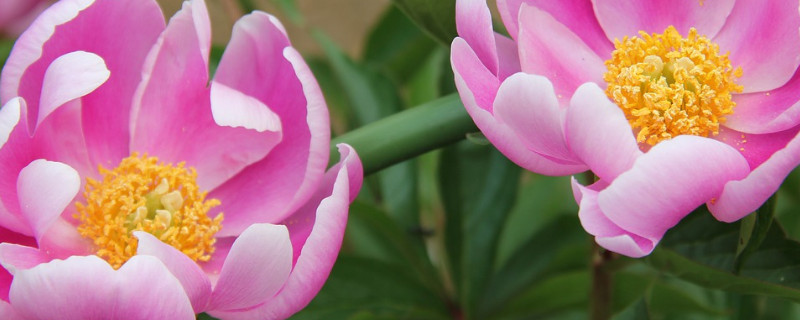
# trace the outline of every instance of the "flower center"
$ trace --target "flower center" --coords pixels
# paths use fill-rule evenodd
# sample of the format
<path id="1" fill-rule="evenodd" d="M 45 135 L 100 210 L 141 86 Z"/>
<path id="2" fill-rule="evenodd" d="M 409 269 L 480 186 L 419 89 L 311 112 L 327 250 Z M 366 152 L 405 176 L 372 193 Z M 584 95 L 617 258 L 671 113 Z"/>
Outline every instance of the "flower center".
<path id="1" fill-rule="evenodd" d="M 603 78 L 609 84 L 605 92 L 624 112 L 637 137 L 638 142 L 653 145 L 676 136 L 686 134 L 708 137 L 719 134 L 719 125 L 725 121 L 724 116 L 733 113 L 732 93 L 742 92 L 743 87 L 734 83 L 734 79 L 742 76 L 742 68 L 733 68 L 727 54 L 719 55 L 719 46 L 703 36 L 698 36 L 696 29 L 691 28 L 687 37 L 683 38 L 673 26 L 669 26 L 663 33 L 649 35 L 643 31 L 639 31 L 640 37 L 625 37 L 622 41 L 616 40 L 612 58 L 604 63 L 608 69 Z"/>
<path id="2" fill-rule="evenodd" d="M 136 253 L 138 241 L 133 235 L 133 231 L 145 231 L 179 250 L 196 261 L 208 261 L 214 250 L 215 235 L 221 228 L 222 212 L 213 219 L 207 216 L 208 211 L 221 203 L 216 199 L 205 199 L 207 192 L 201 192 L 196 182 L 197 172 L 192 168 L 184 168 L 184 162 L 176 165 L 158 163 L 158 158 L 134 154 L 122 160 L 118 167 L 112 170 L 108 170 L 100 166 L 101 180 L 87 179 L 84 195 L 85 203 L 77 203 L 77 213 L 75 217 L 82 223 L 77 227 L 81 235 L 92 240 L 97 249 L 96 254 L 106 260 L 116 269 Z"/>

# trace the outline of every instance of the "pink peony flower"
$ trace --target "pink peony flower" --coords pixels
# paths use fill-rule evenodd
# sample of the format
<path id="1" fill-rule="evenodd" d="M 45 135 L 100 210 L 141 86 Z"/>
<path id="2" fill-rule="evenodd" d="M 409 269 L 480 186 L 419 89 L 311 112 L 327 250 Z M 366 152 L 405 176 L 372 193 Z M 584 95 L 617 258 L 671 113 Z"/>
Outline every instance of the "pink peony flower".
<path id="1" fill-rule="evenodd" d="M 325 173 L 330 143 L 328 111 L 317 83 L 299 53 L 292 48 L 281 24 L 272 16 L 257 11 L 238 20 L 231 40 L 212 81 L 209 77 L 210 26 L 204 1 L 188 1 L 166 26 L 156 1 L 130 0 L 62 0 L 45 11 L 17 41 L 0 79 L 0 195 L 0 285 L 0 318 L 73 319 L 194 319 L 196 313 L 205 312 L 227 319 L 282 319 L 305 307 L 320 289 L 332 268 L 342 241 L 349 205 L 363 181 L 361 163 L 351 147 L 340 144 L 341 162 Z"/>
<path id="2" fill-rule="evenodd" d="M 51 1 L 45 0 L 4 0 L 0 2 L 0 36 L 3 34 L 11 36 L 18 36 L 33 20 L 40 13 L 48 6 Z"/>
<path id="3" fill-rule="evenodd" d="M 582 224 L 602 247 L 636 258 L 651 253 L 666 231 L 704 202 L 717 219 L 732 223 L 758 208 L 777 189 L 787 175 L 800 161 L 800 74 L 800 16 L 797 1 L 613 1 L 609 0 L 579 1 L 498 0 L 499 11 L 511 38 L 493 33 L 490 13 L 483 0 L 458 0 L 457 5 L 457 24 L 460 37 L 453 40 L 451 59 L 460 95 L 473 120 L 495 146 L 520 166 L 541 174 L 562 175 L 592 170 L 600 180 L 588 187 L 572 182 Z"/>

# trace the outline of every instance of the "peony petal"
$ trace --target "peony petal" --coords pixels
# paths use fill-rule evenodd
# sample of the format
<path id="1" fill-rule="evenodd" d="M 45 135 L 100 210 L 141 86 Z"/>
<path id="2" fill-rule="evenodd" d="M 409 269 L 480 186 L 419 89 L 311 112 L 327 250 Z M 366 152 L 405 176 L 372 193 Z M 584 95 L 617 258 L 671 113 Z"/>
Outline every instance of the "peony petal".
<path id="1" fill-rule="evenodd" d="M 483 67 L 475 54 L 463 39 L 456 37 L 451 47 L 451 61 L 455 76 L 456 85 L 463 104 L 475 123 L 489 140 L 507 157 L 522 167 L 537 173 L 551 175 L 559 175 L 570 174 L 585 171 L 587 166 L 581 165 L 569 165 L 556 162 L 526 148 L 516 134 L 507 126 L 500 123 L 491 113 L 494 99 L 499 87 L 498 80 L 494 77 Z"/>
<path id="2" fill-rule="evenodd" d="M 208 87 L 208 57 L 210 28 L 204 1 L 184 2 L 183 9 L 171 19 L 169 25 L 148 57 L 144 70 L 145 77 L 134 98 L 132 122 L 133 131 L 131 150 L 156 156 L 162 161 L 168 163 L 184 162 L 198 171 L 198 184 L 202 189 L 211 190 L 239 172 L 245 167 L 263 158 L 280 139 L 280 135 L 272 132 L 259 133 L 252 130 L 219 126 L 215 121 L 211 109 L 210 93 Z"/>
<path id="3" fill-rule="evenodd" d="M 81 184 L 79 175 L 74 169 L 62 163 L 48 161 L 39 159 L 32 162 L 20 171 L 17 183 L 17 190 L 22 214 L 28 221 L 37 239 L 56 221 L 78 192 Z"/>
<path id="4" fill-rule="evenodd" d="M 141 66 L 145 56 L 164 26 L 164 18 L 157 3 L 152 0 L 67 0 L 57 2 L 43 13 L 18 40 L 0 78 L 0 101 L 4 102 L 14 96 L 23 96 L 29 103 L 31 127 L 39 118 L 39 99 L 47 70 L 53 61 L 65 54 L 78 51 L 90 52 L 102 57 L 111 75 L 101 87 L 80 99 L 82 125 L 66 127 L 73 131 L 83 130 L 92 161 L 111 167 L 115 166 L 121 158 L 128 155 L 130 103 L 132 95 L 141 78 Z M 85 37 L 87 30 L 91 30 L 91 37 Z M 109 106 L 113 106 L 114 112 L 109 112 Z"/>
<path id="5" fill-rule="evenodd" d="M 24 320 L 24 318 L 8 303 L 6 301 L 0 300 L 0 318 L 7 320 Z"/>
<path id="6" fill-rule="evenodd" d="M 48 67 L 43 80 L 41 98 L 39 102 L 39 111 L 36 126 L 40 125 L 46 117 L 50 115 L 55 109 L 68 102 L 86 95 L 92 92 L 108 80 L 110 73 L 105 64 L 102 57 L 92 53 L 81 51 L 75 51 L 56 58 Z M 28 130 L 34 131 L 33 127 Z"/>
<path id="7" fill-rule="evenodd" d="M 800 64 L 800 46 L 792 45 L 800 42 L 800 14 L 797 1 L 738 1 L 726 23 L 714 41 L 718 43 L 722 52 L 729 51 L 732 64 L 743 69 L 743 75 L 736 83 L 743 85 L 745 93 L 764 91 L 778 88 L 790 80 Z"/>
<path id="8" fill-rule="evenodd" d="M 607 39 L 595 16 L 594 10 L 591 2 L 584 0 L 561 0 L 557 1 L 545 0 L 497 0 L 498 10 L 510 35 L 514 38 L 518 38 L 519 26 L 518 18 L 520 10 L 523 4 L 535 7 L 546 12 L 574 33 L 596 53 L 600 57 L 607 60 L 614 49 L 613 44 Z"/>
<path id="9" fill-rule="evenodd" d="M 211 87 L 211 104 L 212 114 L 216 123 L 221 126 L 237 127 L 241 127 L 259 132 L 269 131 L 278 132 L 281 130 L 280 118 L 264 104 L 255 98 L 246 95 L 241 92 L 217 82 L 212 82 Z"/>
<path id="10" fill-rule="evenodd" d="M 48 255 L 33 247 L 7 243 L 0 243 L 0 264 L 13 275 L 19 270 L 26 270 L 34 267 L 40 264 L 49 262 L 51 259 Z"/>
<path id="11" fill-rule="evenodd" d="M 89 255 L 94 253 L 95 251 L 92 241 L 80 235 L 75 226 L 69 222 L 63 217 L 55 220 L 52 224 L 38 240 L 38 244 L 42 251 L 54 258 L 64 259 L 73 255 Z"/>
<path id="12" fill-rule="evenodd" d="M 20 111 L 24 106 L 24 100 L 18 97 L 8 101 L 0 110 L 0 148 L 5 145 L 11 133 L 19 122 L 21 117 Z"/>
<path id="13" fill-rule="evenodd" d="M 195 319 L 190 303 L 179 282 L 157 258 L 149 256 L 135 256 L 128 261 L 118 270 L 114 270 L 103 260 L 95 256 L 75 257 L 63 261 L 55 260 L 27 270 L 19 270 L 15 275 L 10 294 L 10 301 L 13 307 L 26 318 L 49 319 Z"/>
<path id="14" fill-rule="evenodd" d="M 491 13 L 484 0 L 463 0 L 456 2 L 456 24 L 459 37 L 465 40 L 473 50 L 485 67 L 492 73 L 498 75 L 498 60 L 497 47 L 493 30 Z"/>
<path id="15" fill-rule="evenodd" d="M 661 238 L 666 231 L 701 204 L 720 194 L 725 183 L 745 177 L 749 172 L 749 167 L 743 157 L 732 147 L 714 140 L 697 136 L 683 135 L 660 143 L 638 158 L 631 169 L 621 174 L 606 188 L 599 193 L 597 201 L 600 208 L 612 222 L 628 232 L 656 241 Z"/>
<path id="16" fill-rule="evenodd" d="M 653 250 L 660 239 L 654 239 L 652 240 L 641 237 L 624 230 L 612 222 L 600 208 L 597 201 L 598 192 L 607 186 L 608 184 L 601 180 L 588 187 L 581 186 L 573 177 L 572 182 L 573 190 L 580 194 L 579 211 L 579 217 L 582 225 L 586 231 L 594 236 L 597 243 L 601 246 L 612 251 L 636 258 L 647 255 Z"/>
<path id="17" fill-rule="evenodd" d="M 738 151 L 748 162 L 750 168 L 755 168 L 759 166 L 776 152 L 786 147 L 789 142 L 794 139 L 800 129 L 800 126 L 787 130 L 769 134 L 749 134 L 722 127 L 719 134 L 714 139 L 729 145 Z"/>
<path id="18" fill-rule="evenodd" d="M 548 13 L 537 8 L 523 4 L 520 10 L 520 30 L 518 38 L 522 72 L 546 76 L 552 82 L 561 105 L 566 106 L 575 90 L 582 84 L 586 82 L 604 83 L 603 74 L 606 70 L 603 60 L 574 33 Z"/>
<path id="19" fill-rule="evenodd" d="M 226 319 L 284 319 L 306 306 L 319 291 L 330 273 L 339 251 L 344 234 L 349 204 L 355 197 L 361 186 L 363 174 L 361 163 L 355 151 L 347 144 L 338 145 L 342 161 L 327 172 L 323 182 L 309 202 L 285 222 L 289 230 L 296 260 L 288 280 L 280 292 L 264 304 L 253 309 L 239 312 L 210 312 L 214 316 Z"/>
<path id="20" fill-rule="evenodd" d="M 735 0 L 718 0 L 712 1 L 678 0 L 625 1 L 605 0 L 593 0 L 594 7 L 597 18 L 609 40 L 622 39 L 627 36 L 638 36 L 640 30 L 649 33 L 663 33 L 669 25 L 673 26 L 683 35 L 687 35 L 690 28 L 695 27 L 701 35 L 712 38 L 720 31 L 734 6 Z"/>
<path id="21" fill-rule="evenodd" d="M 245 230 L 234 242 L 221 270 L 219 279 L 215 286 L 206 310 L 210 312 L 221 310 L 231 310 L 249 308 L 259 304 L 274 296 L 286 281 L 292 268 L 292 245 L 286 225 L 254 224 Z"/>
<path id="22" fill-rule="evenodd" d="M 291 47 L 281 25 L 274 17 L 261 13 L 254 13 L 245 17 L 241 23 L 242 36 L 233 38 L 228 50 L 235 50 L 229 56 L 227 52 L 218 69 L 215 80 L 263 102 L 281 118 L 283 138 L 265 159 L 252 165 L 212 192 L 210 196 L 221 200 L 226 216 L 225 224 L 218 236 L 236 236 L 252 223 L 276 223 L 281 221 L 306 202 L 317 186 L 327 165 L 330 149 L 330 130 L 328 112 L 323 96 L 313 75 L 299 53 Z M 257 61 L 261 69 L 242 64 L 240 57 L 253 56 L 250 61 Z M 235 39 L 241 39 L 243 46 L 233 45 Z M 254 176 L 267 178 L 253 180 Z"/>
<path id="23" fill-rule="evenodd" d="M 787 144 L 773 153 L 744 179 L 737 181 L 731 181 L 726 184 L 721 194 L 716 199 L 712 199 L 707 205 L 712 214 L 720 221 L 731 222 L 735 221 L 758 209 L 771 195 L 775 193 L 789 173 L 800 164 L 798 156 L 800 152 L 800 137 L 798 137 L 800 126 L 787 131 L 792 134 Z M 765 143 L 769 143 L 773 135 L 767 135 L 763 138 Z M 785 137 L 776 140 L 781 140 L 786 141 Z M 745 150 L 751 147 L 746 145 Z M 749 139 L 753 139 L 751 134 Z"/>
<path id="24" fill-rule="evenodd" d="M 745 94 L 734 95 L 733 99 L 736 104 L 733 114 L 726 116 L 725 126 L 739 131 L 759 134 L 776 132 L 786 130 L 800 124 L 800 72 L 796 72 L 789 82 L 775 90 Z"/>
<path id="25" fill-rule="evenodd" d="M 149 233 L 141 231 L 135 231 L 134 236 L 138 239 L 137 250 L 137 255 L 148 255 L 153 256 L 159 259 L 179 281 L 191 302 L 194 312 L 199 313 L 203 312 L 209 300 L 211 292 L 211 285 L 209 280 L 203 271 L 193 260 L 173 247 L 162 242 Z"/>
<path id="26" fill-rule="evenodd" d="M 620 108 L 608 99 L 603 90 L 593 83 L 588 83 L 580 86 L 572 98 L 567 114 L 565 129 L 568 145 L 578 158 L 588 165 L 591 170 L 602 179 L 608 181 L 614 181 L 618 175 L 630 169 L 635 161 L 642 153 L 639 148 L 629 124 Z"/>
<path id="27" fill-rule="evenodd" d="M 497 120 L 506 125 L 514 131 L 527 148 L 540 154 L 549 156 L 567 162 L 575 162 L 575 157 L 566 147 L 562 125 L 562 121 L 565 110 L 560 107 L 551 83 L 547 78 L 523 73 L 517 73 L 505 80 L 500 86 L 494 104 L 494 112 Z"/>

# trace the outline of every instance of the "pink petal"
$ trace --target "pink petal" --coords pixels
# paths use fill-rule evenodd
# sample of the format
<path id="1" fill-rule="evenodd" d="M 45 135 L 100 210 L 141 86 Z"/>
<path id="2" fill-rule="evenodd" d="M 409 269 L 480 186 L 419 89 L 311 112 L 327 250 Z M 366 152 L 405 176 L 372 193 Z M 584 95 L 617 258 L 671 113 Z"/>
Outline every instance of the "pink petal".
<path id="1" fill-rule="evenodd" d="M 497 75 L 500 80 L 503 80 L 513 74 L 521 71 L 520 63 L 518 53 L 518 49 L 516 44 L 512 39 L 496 33 L 494 34 L 497 47 L 497 53 L 499 61 L 499 67 Z"/>
<path id="2" fill-rule="evenodd" d="M 520 9 L 524 4 L 535 7 L 550 14 L 554 18 L 574 33 L 596 53 L 600 57 L 607 60 L 614 48 L 611 42 L 606 39 L 605 34 L 598 22 L 591 2 L 584 0 L 561 0 L 557 1 L 545 0 L 497 0 L 498 10 L 510 35 L 514 38 L 518 38 L 519 26 L 518 18 Z"/>
<path id="3" fill-rule="evenodd" d="M 135 230 L 134 235 L 138 240 L 137 249 L 137 255 L 149 255 L 158 258 L 179 281 L 191 302 L 194 312 L 199 313 L 203 312 L 209 300 L 211 292 L 211 285 L 209 279 L 193 260 L 173 247 L 162 242 L 149 233 Z"/>
<path id="4" fill-rule="evenodd" d="M 54 258 L 64 259 L 73 255 L 87 255 L 91 254 L 95 251 L 92 241 L 80 235 L 75 226 L 69 222 L 63 216 L 54 221 L 50 227 L 38 240 L 38 244 L 42 251 Z M 64 215 L 69 215 L 71 214 L 68 210 Z"/>
<path id="5" fill-rule="evenodd" d="M 593 0 L 594 7 L 597 18 L 609 40 L 621 39 L 626 36 L 638 36 L 638 31 L 644 31 L 648 33 L 663 33 L 670 24 L 675 27 L 682 35 L 686 35 L 691 27 L 697 28 L 699 34 L 712 38 L 718 33 L 725 23 L 734 5 L 735 0 L 700 1 L 694 0 L 667 0 L 633 1 Z"/>
<path id="6" fill-rule="evenodd" d="M 735 221 L 754 211 L 764 203 L 771 195 L 775 193 L 788 174 L 800 164 L 800 138 L 798 134 L 800 126 L 784 132 L 758 137 L 747 135 L 748 142 L 743 149 L 747 150 L 751 148 L 750 143 L 762 144 L 769 144 L 767 158 L 749 173 L 747 177 L 741 180 L 728 182 L 719 196 L 708 203 L 709 209 L 718 220 L 729 222 Z M 775 150 L 771 148 L 782 145 L 786 146 Z"/>
<path id="7" fill-rule="evenodd" d="M 517 73 L 505 80 L 500 86 L 494 104 L 494 112 L 497 120 L 511 128 L 529 150 L 568 162 L 577 163 L 574 155 L 567 149 L 562 128 L 565 110 L 560 107 L 551 83 L 547 78 L 523 73 Z"/>
<path id="8" fill-rule="evenodd" d="M 786 147 L 789 142 L 794 139 L 800 129 L 800 126 L 783 131 L 769 134 L 749 134 L 722 127 L 718 136 L 713 138 L 717 140 L 729 145 L 740 152 L 748 162 L 750 168 L 755 168 L 759 166 L 776 152 Z"/>
<path id="9" fill-rule="evenodd" d="M 103 260 L 95 256 L 75 257 L 62 261 L 55 260 L 27 270 L 19 270 L 15 275 L 10 294 L 11 305 L 26 318 L 49 319 L 194 319 L 191 305 L 179 282 L 157 258 L 149 256 L 135 256 L 128 261 L 118 270 L 114 270 Z"/>
<path id="10" fill-rule="evenodd" d="M 603 180 L 612 181 L 619 175 L 632 167 L 634 162 L 642 153 L 639 148 L 629 124 L 620 108 L 614 103 L 609 100 L 603 90 L 593 83 L 588 83 L 579 87 L 572 99 L 568 109 L 565 130 L 569 148 L 597 175 Z"/>
<path id="11" fill-rule="evenodd" d="M 789 1 L 738 1 L 725 25 L 714 40 L 720 47 L 721 52 L 730 51 L 730 59 L 733 65 L 743 68 L 743 76 L 736 82 L 744 86 L 744 93 L 764 91 L 778 88 L 790 80 L 800 64 L 800 46 L 795 45 L 800 42 L 800 15 L 797 2 Z"/>
<path id="12" fill-rule="evenodd" d="M 8 303 L 6 301 L 0 300 L 0 318 L 8 320 L 24 320 L 24 318 Z"/>
<path id="13" fill-rule="evenodd" d="M 597 201 L 600 209 L 615 224 L 628 232 L 657 242 L 665 232 L 698 206 L 720 194 L 725 183 L 745 177 L 749 172 L 749 168 L 744 158 L 734 148 L 714 140 L 697 136 L 683 135 L 660 143 L 638 158 L 631 169 L 621 174 L 606 188 L 599 193 Z"/>
<path id="14" fill-rule="evenodd" d="M 579 217 L 582 225 L 586 231 L 594 236 L 597 243 L 601 246 L 612 251 L 636 258 L 648 255 L 654 249 L 660 238 L 654 239 L 647 239 L 624 230 L 611 221 L 601 209 L 597 202 L 598 192 L 608 185 L 601 180 L 588 187 L 581 186 L 573 177 L 572 182 L 573 190 L 580 194 L 579 211 Z"/>
<path id="15" fill-rule="evenodd" d="M 50 115 L 55 109 L 68 102 L 86 95 L 92 92 L 108 80 L 110 73 L 101 57 L 95 54 L 83 51 L 75 51 L 56 58 L 48 67 L 43 80 L 41 98 L 39 102 L 39 111 L 36 126 L 40 125 L 46 117 Z"/>
<path id="16" fill-rule="evenodd" d="M 198 173 L 198 183 L 202 189 L 211 190 L 239 172 L 245 167 L 263 158 L 280 139 L 280 135 L 270 132 L 260 133 L 249 129 L 218 126 L 212 115 L 210 93 L 208 87 L 208 57 L 210 28 L 204 1 L 185 2 L 183 8 L 171 19 L 169 25 L 148 57 L 144 71 L 145 77 L 134 99 L 132 122 L 133 128 L 131 150 L 149 154 L 167 163 L 185 162 L 187 166 L 194 167 Z"/>
<path id="17" fill-rule="evenodd" d="M 606 69 L 603 60 L 574 33 L 548 13 L 537 8 L 523 4 L 520 10 L 520 29 L 518 40 L 522 70 L 527 73 L 542 75 L 551 80 L 555 88 L 555 92 L 561 104 L 566 106 L 575 90 L 582 84 L 586 82 L 604 83 L 602 76 Z"/>
<path id="18" fill-rule="evenodd" d="M 355 151 L 347 144 L 338 145 L 342 160 L 327 172 L 320 187 L 307 203 L 285 222 L 289 230 L 295 257 L 294 267 L 286 283 L 277 295 L 262 305 L 250 310 L 238 312 L 211 312 L 215 316 L 227 319 L 284 319 L 306 306 L 319 291 L 327 278 L 338 254 L 344 234 L 349 204 L 355 197 L 361 186 L 363 173 L 361 163 Z"/>
<path id="19" fill-rule="evenodd" d="M 210 196 L 221 200 L 226 214 L 224 225 L 218 236 L 236 236 L 253 223 L 279 223 L 308 200 L 320 181 L 328 161 L 330 142 L 330 130 L 328 112 L 323 96 L 313 75 L 299 53 L 291 47 L 281 25 L 274 17 L 261 13 L 254 13 L 243 18 L 234 31 L 234 36 L 215 76 L 215 81 L 222 83 L 264 103 L 280 117 L 283 138 L 264 160 L 253 164 L 212 192 Z M 256 63 L 260 68 L 253 68 L 249 63 Z M 268 177 L 263 179 L 256 179 L 252 177 Z"/>
<path id="20" fill-rule="evenodd" d="M 771 133 L 786 130 L 800 124 L 800 72 L 796 72 L 790 81 L 777 89 L 769 91 L 734 95 L 733 98 L 736 103 L 733 114 L 726 117 L 725 126 L 739 131 L 758 134 L 765 133 Z"/>
<path id="21" fill-rule="evenodd" d="M 35 239 L 9 230 L 1 227 L 0 228 L 0 246 L 13 244 L 31 247 L 35 247 L 37 243 Z M 0 268 L 0 300 L 4 301 L 8 301 L 8 294 L 13 277 L 5 268 Z M 0 319 L 4 319 L 2 316 L 2 312 L 0 309 Z M 2 263 L 1 258 L 0 263 Z"/>
<path id="22" fill-rule="evenodd" d="M 21 113 L 21 108 L 25 108 L 25 103 L 23 99 L 17 97 L 8 101 L 0 110 L 0 148 L 8 141 L 9 136 L 20 120 Z"/>
<path id="23" fill-rule="evenodd" d="M 41 237 L 44 233 L 61 214 L 78 192 L 81 184 L 79 175 L 74 169 L 62 163 L 48 161 L 39 159 L 32 162 L 20 171 L 17 183 L 17 190 L 22 214 L 26 219 L 33 230 L 37 239 Z"/>
<path id="24" fill-rule="evenodd" d="M 32 247 L 7 243 L 0 243 L 0 264 L 13 275 L 19 271 L 17 270 L 26 270 L 34 267 L 40 264 L 48 262 L 52 260 L 49 256 L 37 249 Z"/>
<path id="25" fill-rule="evenodd" d="M 292 268 L 292 246 L 287 228 L 283 225 L 255 224 L 249 227 L 236 239 L 226 259 L 206 310 L 211 312 L 219 310 L 231 310 L 248 308 L 259 304 L 274 296 L 286 281 Z"/>
<path id="26" fill-rule="evenodd" d="M 491 14 L 485 1 L 481 0 L 463 0 L 456 2 L 456 24 L 459 37 L 465 40 L 473 50 L 486 68 L 492 73 L 498 75 L 498 56 L 492 24 Z"/>
<path id="27" fill-rule="evenodd" d="M 554 175 L 562 175 L 586 171 L 585 165 L 569 165 L 557 162 L 526 148 L 518 136 L 512 129 L 498 121 L 491 113 L 493 103 L 499 87 L 498 79 L 491 75 L 480 62 L 475 54 L 463 39 L 456 37 L 451 47 L 451 61 L 459 94 L 467 111 L 486 137 L 506 156 L 519 165 L 527 169 L 541 174 Z"/>
<path id="28" fill-rule="evenodd" d="M 19 39 L 3 71 L 0 84 L 0 101 L 4 102 L 16 95 L 24 97 L 29 104 L 31 124 L 39 119 L 39 96 L 43 87 L 46 70 L 55 59 L 70 52 L 81 51 L 91 52 L 103 58 L 111 76 L 101 87 L 81 99 L 82 126 L 70 128 L 75 131 L 82 127 L 86 134 L 85 142 L 90 148 L 91 160 L 109 166 L 115 166 L 121 157 L 128 156 L 129 120 L 131 97 L 141 78 L 141 65 L 147 52 L 164 26 L 164 18 L 156 1 L 128 0 L 101 0 L 95 1 L 69 0 L 60 1 L 45 11 Z M 113 108 L 114 112 L 109 112 L 109 107 Z M 91 37 L 86 33 L 90 29 Z"/>

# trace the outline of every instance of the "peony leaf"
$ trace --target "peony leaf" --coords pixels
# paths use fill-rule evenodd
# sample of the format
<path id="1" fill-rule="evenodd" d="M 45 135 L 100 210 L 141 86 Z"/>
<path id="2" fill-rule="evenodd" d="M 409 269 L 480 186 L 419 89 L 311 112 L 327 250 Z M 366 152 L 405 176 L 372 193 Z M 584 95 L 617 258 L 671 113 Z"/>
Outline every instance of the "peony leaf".
<path id="1" fill-rule="evenodd" d="M 759 247 L 751 249 L 748 255 L 741 255 L 737 263 L 737 250 L 741 228 L 740 223 L 729 224 L 717 221 L 710 215 L 704 206 L 687 216 L 679 225 L 668 231 L 661 244 L 646 260 L 653 267 L 709 288 L 714 288 L 743 293 L 782 297 L 800 302 L 800 243 L 788 238 L 779 224 L 775 223 L 764 232 L 763 239 Z"/>
<path id="2" fill-rule="evenodd" d="M 291 319 L 401 319 L 450 319 L 449 314 L 445 304 L 415 279 L 407 277 L 401 268 L 371 259 L 353 257 L 342 253 L 334 267 L 326 284 L 317 296 L 305 309 L 294 315 Z"/>
<path id="3" fill-rule="evenodd" d="M 455 20 L 455 0 L 393 0 L 393 2 L 421 28 L 435 39 L 443 44 L 448 46 L 457 35 Z"/>
<path id="4" fill-rule="evenodd" d="M 450 264 L 452 277 L 461 306 L 465 311 L 467 318 L 472 318 L 489 279 L 497 254 L 500 232 L 516 198 L 516 189 L 519 183 L 520 169 L 491 146 L 479 146 L 466 141 L 444 149 L 440 161 L 440 188 L 445 209 L 445 245 Z"/>

